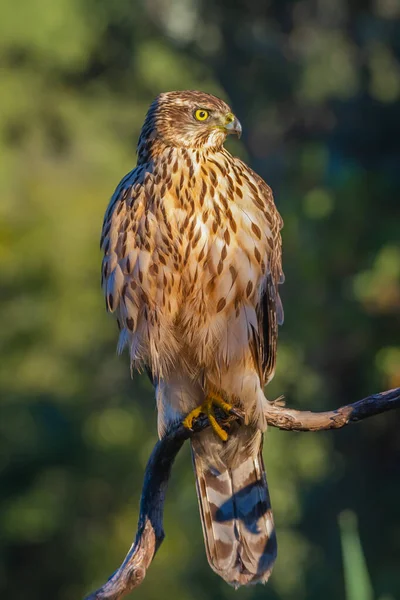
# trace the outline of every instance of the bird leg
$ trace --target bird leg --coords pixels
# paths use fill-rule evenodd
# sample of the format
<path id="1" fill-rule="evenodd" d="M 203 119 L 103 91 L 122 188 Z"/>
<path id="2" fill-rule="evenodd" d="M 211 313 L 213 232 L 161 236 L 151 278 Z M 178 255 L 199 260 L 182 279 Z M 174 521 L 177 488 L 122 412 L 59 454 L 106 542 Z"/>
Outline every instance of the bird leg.
<path id="1" fill-rule="evenodd" d="M 219 408 L 229 415 L 236 414 L 234 407 L 225 401 L 220 394 L 213 392 L 208 394 L 204 402 L 189 413 L 183 421 L 183 424 L 187 429 L 192 430 L 194 420 L 198 418 L 201 414 L 205 414 L 208 417 L 210 424 L 214 431 L 222 441 L 226 441 L 228 438 L 228 433 L 221 426 L 218 422 L 215 416 L 215 407 Z"/>

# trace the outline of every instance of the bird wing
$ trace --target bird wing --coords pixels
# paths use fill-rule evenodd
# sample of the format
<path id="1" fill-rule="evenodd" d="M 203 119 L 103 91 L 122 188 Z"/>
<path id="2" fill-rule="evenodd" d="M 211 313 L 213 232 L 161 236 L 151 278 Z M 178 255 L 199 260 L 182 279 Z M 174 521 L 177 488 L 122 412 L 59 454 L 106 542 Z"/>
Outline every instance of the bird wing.
<path id="1" fill-rule="evenodd" d="M 104 219 L 101 246 L 104 252 L 102 267 L 102 285 L 106 300 L 107 310 L 115 314 L 120 331 L 118 353 L 126 346 L 130 347 L 131 367 L 140 371 L 147 368 L 158 374 L 169 372 L 179 351 L 179 342 L 170 325 L 176 312 L 177 287 L 179 282 L 169 265 L 171 255 L 179 257 L 175 238 L 162 201 L 167 185 L 161 175 L 167 165 L 165 161 L 160 161 L 158 168 L 148 163 L 142 163 L 122 179 L 112 197 Z M 159 321 L 159 307 L 167 317 Z"/>
<path id="2" fill-rule="evenodd" d="M 137 167 L 127 174 L 118 185 L 111 199 L 105 214 L 100 242 L 100 246 L 104 253 L 101 278 L 102 286 L 105 297 L 107 312 L 115 313 L 120 331 L 120 336 L 118 348 L 120 352 L 128 340 L 128 334 L 136 329 L 139 313 L 144 308 L 138 302 L 138 296 L 133 290 L 140 287 L 143 276 L 143 270 L 141 266 L 145 257 L 145 241 L 138 231 L 138 227 L 145 211 L 143 178 L 144 172 L 143 167 Z"/>
<path id="3" fill-rule="evenodd" d="M 242 169 L 246 171 L 250 180 L 253 184 L 252 189 L 256 200 L 266 216 L 270 230 L 270 234 L 268 238 L 268 249 L 266 279 L 256 310 L 258 325 L 258 329 L 253 328 L 253 336 L 251 349 L 256 362 L 259 366 L 260 379 L 265 384 L 271 380 L 274 374 L 276 363 L 278 328 L 283 322 L 284 318 L 283 308 L 277 285 L 284 283 L 284 274 L 282 268 L 282 243 L 280 231 L 283 226 L 283 221 L 275 205 L 272 190 L 259 175 L 244 163 L 240 161 Z"/>

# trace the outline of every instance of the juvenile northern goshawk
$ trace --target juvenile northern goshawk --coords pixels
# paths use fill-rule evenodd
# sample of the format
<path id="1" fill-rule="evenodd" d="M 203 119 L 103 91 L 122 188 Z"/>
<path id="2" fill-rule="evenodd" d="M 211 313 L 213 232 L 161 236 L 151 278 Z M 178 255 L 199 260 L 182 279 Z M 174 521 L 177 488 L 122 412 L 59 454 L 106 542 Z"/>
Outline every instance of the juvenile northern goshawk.
<path id="1" fill-rule="evenodd" d="M 120 331 L 119 350 L 128 345 L 133 368 L 149 370 L 154 383 L 158 409 L 158 430 L 161 437 L 173 425 L 182 420 L 188 428 L 201 412 L 206 413 L 212 426 L 192 436 L 191 440 L 201 516 L 208 559 L 213 569 L 228 582 L 236 586 L 268 580 L 276 554 L 276 538 L 261 450 L 263 433 L 266 427 L 264 385 L 273 377 L 276 360 L 277 327 L 284 319 L 277 285 L 283 282 L 281 259 L 281 219 L 267 184 L 241 160 L 232 156 L 223 146 L 227 133 L 241 134 L 241 125 L 226 103 L 210 94 L 194 91 L 162 93 L 150 106 L 139 138 L 137 166 L 118 184 L 105 215 L 101 244 L 105 254 L 102 267 L 102 282 L 108 310 L 116 314 Z M 233 422 L 220 425 L 213 414 L 216 406 L 228 413 L 237 406 L 246 414 L 244 423 Z"/>

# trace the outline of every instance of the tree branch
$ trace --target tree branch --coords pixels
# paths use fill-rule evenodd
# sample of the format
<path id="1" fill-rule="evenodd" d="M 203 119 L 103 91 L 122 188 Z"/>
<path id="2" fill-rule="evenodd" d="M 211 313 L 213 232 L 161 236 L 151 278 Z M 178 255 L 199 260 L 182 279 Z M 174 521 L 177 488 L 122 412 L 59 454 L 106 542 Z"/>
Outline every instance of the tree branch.
<path id="1" fill-rule="evenodd" d="M 163 528 L 163 513 L 166 491 L 173 463 L 184 442 L 192 435 L 209 426 L 208 418 L 199 417 L 192 432 L 186 429 L 181 423 L 175 427 L 161 440 L 156 443 L 146 467 L 140 505 L 140 513 L 136 538 L 121 566 L 100 589 L 87 596 L 85 600 L 119 600 L 141 584 L 154 557 L 165 536 Z M 295 431 L 317 431 L 341 428 L 346 425 L 400 407 L 400 388 L 373 395 L 332 411 L 322 412 L 301 411 L 287 408 L 276 403 L 269 404 L 266 413 L 267 424 L 280 429 Z"/>
<path id="2" fill-rule="evenodd" d="M 368 418 L 393 409 L 400 408 L 400 388 L 390 390 L 369 396 L 363 399 L 332 411 L 320 412 L 301 411 L 277 406 L 273 403 L 269 405 L 266 414 L 267 423 L 272 426 L 283 430 L 300 431 L 305 432 L 338 429 L 348 424 L 357 422 L 363 419 Z"/>

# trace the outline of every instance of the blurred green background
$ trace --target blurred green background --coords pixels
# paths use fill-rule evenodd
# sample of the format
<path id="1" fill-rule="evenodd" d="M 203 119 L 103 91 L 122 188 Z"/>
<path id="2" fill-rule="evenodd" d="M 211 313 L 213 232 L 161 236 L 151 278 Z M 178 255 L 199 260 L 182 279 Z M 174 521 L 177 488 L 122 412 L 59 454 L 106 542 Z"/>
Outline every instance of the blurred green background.
<path id="1" fill-rule="evenodd" d="M 135 165 L 135 144 L 148 105 L 161 90 L 200 89 L 220 95 L 230 103 L 245 129 L 243 139 L 229 145 L 271 184 L 285 224 L 283 232 L 286 281 L 282 293 L 287 319 L 280 333 L 277 374 L 268 391 L 269 399 L 284 393 L 290 406 L 323 411 L 400 384 L 400 336 L 394 325 L 400 302 L 400 8 L 397 0 L 217 0 L 3 0 L 0 21 L 1 92 L 0 97 L 0 258 L 1 262 L 0 361 L 0 597 L 15 600 L 77 600 L 102 583 L 121 562 L 135 532 L 143 470 L 156 437 L 156 411 L 150 384 L 144 376 L 130 379 L 128 357 L 116 358 L 117 326 L 106 314 L 99 282 L 101 256 L 98 247 L 102 219 L 108 200 L 120 178 Z M 278 600 L 368 600 L 346 592 L 338 516 L 347 509 L 357 515 L 359 534 L 375 600 L 400 599 L 400 417 L 390 412 L 339 432 L 300 434 L 269 430 L 265 445 L 265 457 L 278 533 L 279 557 L 270 584 L 234 591 L 209 570 L 205 556 L 188 448 L 182 451 L 173 472 L 166 508 L 166 538 L 137 596 L 144 600 L 169 597 L 179 600 Z"/>

